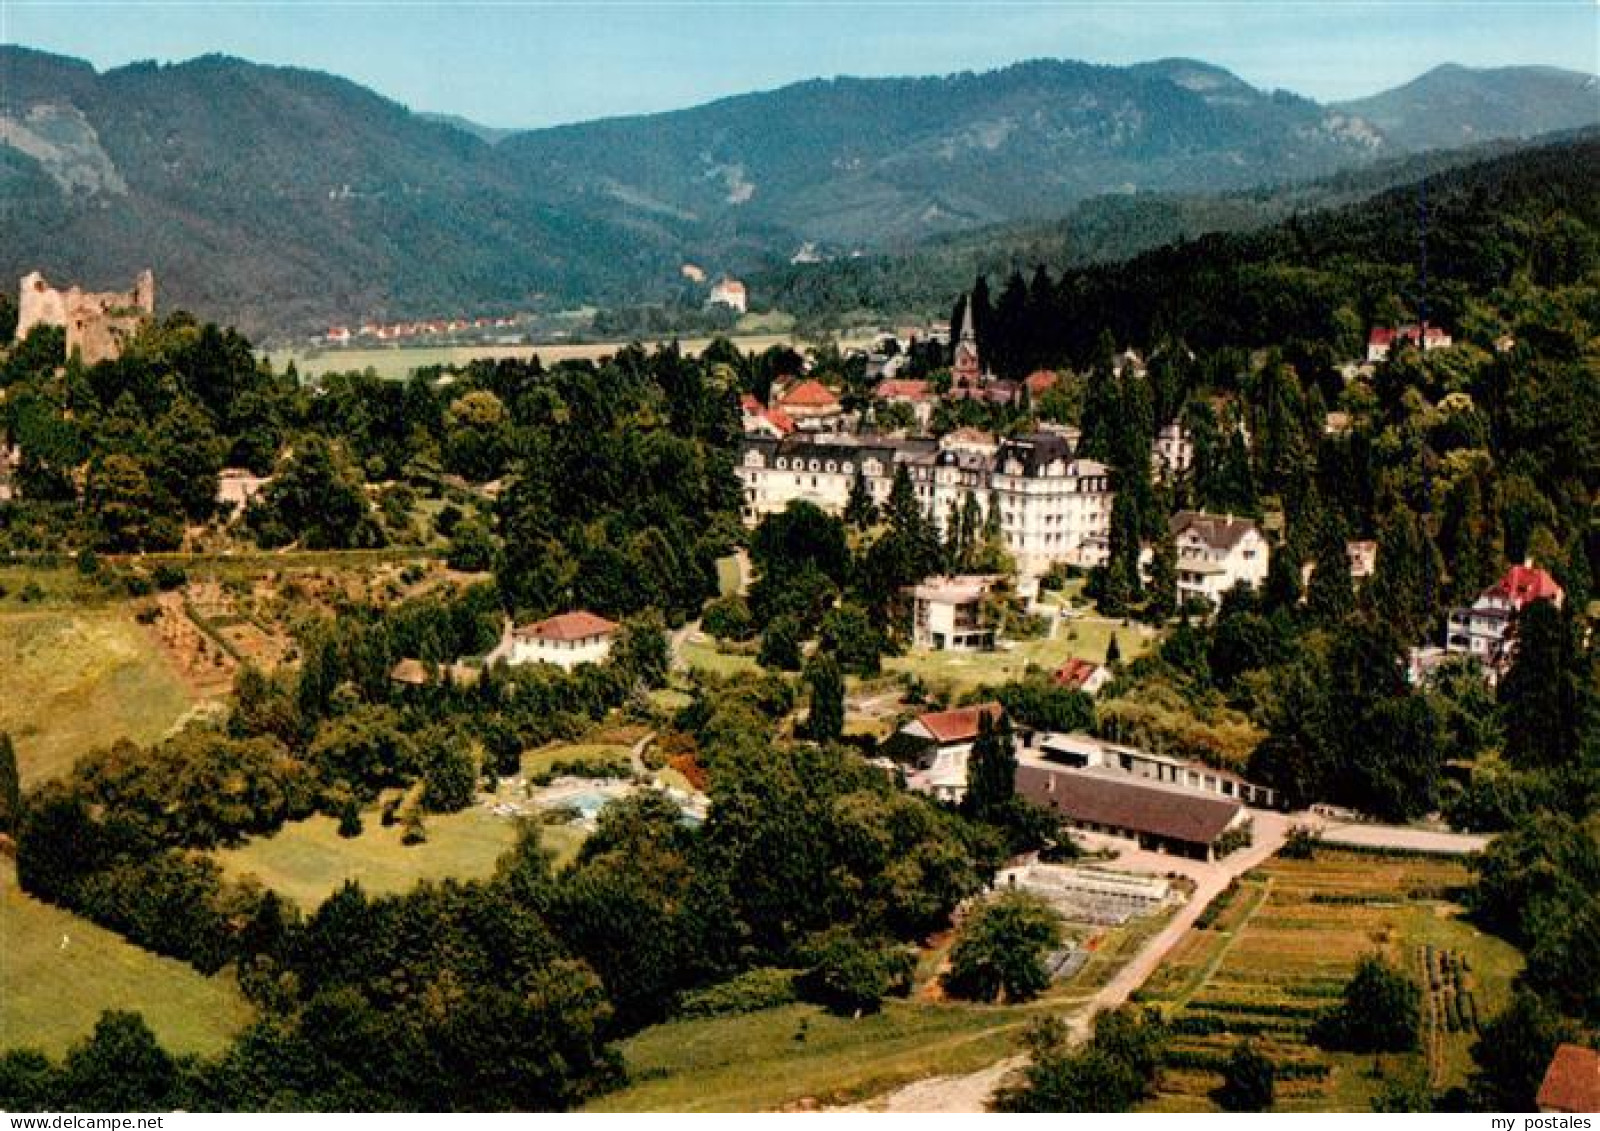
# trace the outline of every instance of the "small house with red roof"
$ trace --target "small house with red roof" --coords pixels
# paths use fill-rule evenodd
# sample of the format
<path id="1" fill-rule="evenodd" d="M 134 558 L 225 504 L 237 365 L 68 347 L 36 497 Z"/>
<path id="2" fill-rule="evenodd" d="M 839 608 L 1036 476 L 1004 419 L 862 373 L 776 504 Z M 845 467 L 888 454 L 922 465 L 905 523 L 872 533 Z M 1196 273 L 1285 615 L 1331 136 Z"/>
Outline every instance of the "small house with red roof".
<path id="1" fill-rule="evenodd" d="M 905 405 L 909 407 L 919 428 L 926 428 L 931 418 L 937 399 L 929 381 L 917 379 L 895 378 L 891 377 L 879 382 L 874 391 L 874 400 L 891 405 Z"/>
<path id="2" fill-rule="evenodd" d="M 551 663 L 568 671 L 582 663 L 599 664 L 607 658 L 620 625 L 586 610 L 576 610 L 512 629 L 507 659 L 508 664 Z"/>
<path id="3" fill-rule="evenodd" d="M 1080 691 L 1091 696 L 1096 695 L 1111 678 L 1110 668 L 1074 656 L 1052 673 L 1051 680 L 1057 686 L 1071 690 Z"/>
<path id="4" fill-rule="evenodd" d="M 1471 607 L 1452 609 L 1448 617 L 1445 646 L 1447 652 L 1474 656 L 1496 676 L 1509 665 L 1513 648 L 1513 626 L 1517 615 L 1533 601 L 1548 600 L 1559 608 L 1564 601 L 1564 590 L 1547 571 L 1536 567 L 1530 562 L 1512 567 L 1495 583 L 1483 591 Z"/>
<path id="5" fill-rule="evenodd" d="M 959 802 L 965 797 L 968 760 L 984 719 L 996 722 L 1004 715 L 1004 708 L 996 700 L 964 707 L 921 714 L 901 728 L 898 736 L 916 751 L 913 770 L 906 777 L 906 786 L 914 791 L 928 793 L 940 800 Z"/>
<path id="6" fill-rule="evenodd" d="M 842 414 L 842 406 L 836 395 L 818 380 L 809 378 L 797 382 L 782 391 L 774 407 L 796 423 L 797 428 L 810 431 L 831 430 Z"/>
<path id="7" fill-rule="evenodd" d="M 1442 328 L 1424 324 L 1407 324 L 1396 327 L 1374 327 L 1369 334 L 1367 353 L 1367 362 L 1374 363 L 1386 360 L 1394 347 L 1408 343 L 1415 345 L 1419 344 L 1424 352 L 1453 346 L 1452 336 Z"/>
<path id="8" fill-rule="evenodd" d="M 1536 1106 L 1542 1114 L 1579 1114 L 1600 1113 L 1600 1051 L 1564 1042 L 1557 1047 L 1536 1096 Z"/>
<path id="9" fill-rule="evenodd" d="M 796 431 L 795 422 L 781 410 L 767 408 L 752 395 L 747 393 L 741 396 L 741 408 L 742 430 L 745 435 L 760 435 L 780 440 Z"/>

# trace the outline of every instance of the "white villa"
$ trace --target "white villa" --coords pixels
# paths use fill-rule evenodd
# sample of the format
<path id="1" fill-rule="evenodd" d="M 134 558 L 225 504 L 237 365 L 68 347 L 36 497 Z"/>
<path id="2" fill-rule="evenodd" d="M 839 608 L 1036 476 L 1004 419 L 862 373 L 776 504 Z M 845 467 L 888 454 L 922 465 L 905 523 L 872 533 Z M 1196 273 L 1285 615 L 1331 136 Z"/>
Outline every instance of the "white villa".
<path id="1" fill-rule="evenodd" d="M 599 664 L 608 657 L 612 642 L 620 627 L 613 622 L 584 610 L 562 614 L 513 629 L 506 662 L 513 665 L 544 662 L 569 670 L 583 663 Z"/>
<path id="2" fill-rule="evenodd" d="M 1225 593 L 1241 582 L 1258 589 L 1267 576 L 1270 549 L 1265 538 L 1252 521 L 1230 515 L 1218 516 L 1203 512 L 1180 511 L 1169 522 L 1177 544 L 1178 594 L 1180 602 L 1200 598 L 1217 607 Z"/>

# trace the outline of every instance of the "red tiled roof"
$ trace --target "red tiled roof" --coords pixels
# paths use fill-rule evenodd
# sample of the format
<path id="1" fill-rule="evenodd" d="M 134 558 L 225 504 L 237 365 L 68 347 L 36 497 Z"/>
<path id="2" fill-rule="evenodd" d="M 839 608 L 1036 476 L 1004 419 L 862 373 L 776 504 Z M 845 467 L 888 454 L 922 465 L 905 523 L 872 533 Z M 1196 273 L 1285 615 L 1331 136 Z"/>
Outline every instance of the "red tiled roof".
<path id="1" fill-rule="evenodd" d="M 998 718 L 1003 712 L 1003 707 L 997 702 L 992 701 L 967 707 L 920 715 L 915 719 L 941 744 L 974 740 L 979 734 L 979 719 L 987 714 L 992 718 Z"/>
<path id="2" fill-rule="evenodd" d="M 1572 1044 L 1562 1044 L 1556 1049 L 1535 1100 L 1539 1111 L 1565 1113 L 1600 1113 L 1600 1052 Z"/>
<path id="3" fill-rule="evenodd" d="M 1379 346 L 1392 345 L 1397 338 L 1405 338 L 1413 341 L 1419 339 L 1419 327 L 1415 324 L 1408 324 L 1397 327 L 1374 327 L 1369 334 L 1369 344 Z M 1448 333 L 1441 327 L 1429 325 L 1421 328 L 1420 334 L 1423 341 L 1439 341 L 1449 337 Z"/>
<path id="4" fill-rule="evenodd" d="M 929 399 L 931 395 L 930 382 L 923 380 L 889 378 L 879 383 L 874 394 L 877 398 L 886 400 L 897 397 L 915 401 Z"/>
<path id="5" fill-rule="evenodd" d="M 1089 661 L 1075 657 L 1070 659 L 1053 673 L 1052 679 L 1057 685 L 1080 690 L 1100 667 Z"/>
<path id="6" fill-rule="evenodd" d="M 837 396 L 819 381 L 812 379 L 808 379 L 797 384 L 782 397 L 780 403 L 784 406 L 813 407 L 830 407 L 838 404 Z"/>
<path id="7" fill-rule="evenodd" d="M 1039 369 L 1028 375 L 1025 380 L 1025 384 L 1031 396 L 1037 396 L 1045 392 L 1054 386 L 1058 379 L 1058 375 L 1053 371 L 1046 369 Z"/>
<path id="8" fill-rule="evenodd" d="M 795 431 L 797 426 L 791 417 L 780 409 L 771 409 L 764 414 L 766 419 L 773 424 L 786 435 Z"/>
<path id="9" fill-rule="evenodd" d="M 1535 567 L 1515 565 L 1483 595 L 1503 598 L 1509 601 L 1518 609 L 1533 601 L 1543 599 L 1559 602 L 1564 596 L 1564 591 L 1548 572 Z"/>
<path id="10" fill-rule="evenodd" d="M 748 413 L 755 414 L 759 414 L 764 412 L 765 408 L 757 398 L 752 394 L 748 393 L 743 393 L 740 399 L 741 410 Z"/>
<path id="11" fill-rule="evenodd" d="M 1152 835 L 1193 844 L 1209 845 L 1226 829 L 1242 807 L 1235 801 L 1127 780 L 1123 781 L 1089 772 L 1020 764 L 1015 781 L 1018 793 L 1075 821 Z"/>
<path id="12" fill-rule="evenodd" d="M 584 610 L 561 614 L 526 626 L 515 628 L 515 635 L 525 638 L 560 641 L 574 641 L 613 633 L 620 627 L 616 623 Z"/>

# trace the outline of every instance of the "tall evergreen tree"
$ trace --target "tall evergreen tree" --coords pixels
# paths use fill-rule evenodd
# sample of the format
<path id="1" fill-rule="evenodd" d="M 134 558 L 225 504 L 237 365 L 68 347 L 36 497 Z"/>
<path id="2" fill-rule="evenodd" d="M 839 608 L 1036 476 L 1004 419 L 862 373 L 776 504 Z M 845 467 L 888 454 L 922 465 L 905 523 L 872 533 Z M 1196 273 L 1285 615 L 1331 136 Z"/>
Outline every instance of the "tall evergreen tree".
<path id="1" fill-rule="evenodd" d="M 1306 601 L 1309 614 L 1319 622 L 1326 625 L 1336 624 L 1355 609 L 1355 597 L 1350 575 L 1344 524 L 1330 511 L 1325 517 L 1316 547 L 1315 568 L 1307 588 Z"/>
<path id="2" fill-rule="evenodd" d="M 14 834 L 20 822 L 22 804 L 19 769 L 12 740 L 8 732 L 0 732 L 0 833 Z"/>
<path id="3" fill-rule="evenodd" d="M 837 742 L 843 733 L 845 714 L 843 677 L 839 664 L 826 652 L 820 652 L 808 661 L 805 668 L 805 678 L 811 696 L 807 720 L 807 732 L 814 741 L 821 743 Z"/>
<path id="4" fill-rule="evenodd" d="M 1499 687 L 1507 755 L 1516 765 L 1528 769 L 1551 769 L 1575 763 L 1581 722 L 1577 666 L 1572 630 L 1561 610 L 1546 599 L 1528 603 L 1517 616 L 1514 631 L 1514 659 Z"/>
<path id="5" fill-rule="evenodd" d="M 996 718 L 986 711 L 979 719 L 979 732 L 971 750 L 968 763 L 967 788 L 963 805 L 966 812 L 978 820 L 999 822 L 1004 819 L 1015 796 L 1015 781 L 1017 766 L 1013 732 L 1009 718 L 1003 712 Z"/>

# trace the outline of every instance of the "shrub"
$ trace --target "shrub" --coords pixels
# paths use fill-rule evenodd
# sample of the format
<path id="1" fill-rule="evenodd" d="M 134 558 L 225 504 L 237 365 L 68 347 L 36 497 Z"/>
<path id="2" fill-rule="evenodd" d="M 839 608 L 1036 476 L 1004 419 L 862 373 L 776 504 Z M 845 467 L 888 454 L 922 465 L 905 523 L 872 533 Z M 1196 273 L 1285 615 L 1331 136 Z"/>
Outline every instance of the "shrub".
<path id="1" fill-rule="evenodd" d="M 792 1003 L 798 999 L 795 984 L 797 970 L 760 966 L 727 981 L 685 994 L 681 1000 L 679 1012 L 684 1017 L 713 1017 L 749 1013 Z"/>

